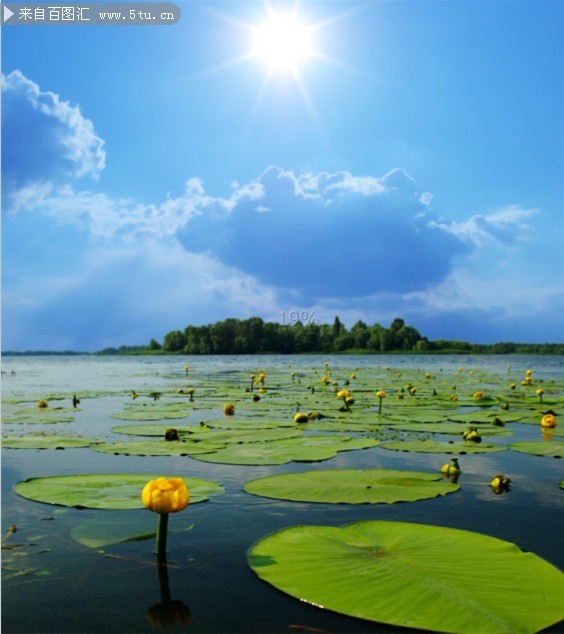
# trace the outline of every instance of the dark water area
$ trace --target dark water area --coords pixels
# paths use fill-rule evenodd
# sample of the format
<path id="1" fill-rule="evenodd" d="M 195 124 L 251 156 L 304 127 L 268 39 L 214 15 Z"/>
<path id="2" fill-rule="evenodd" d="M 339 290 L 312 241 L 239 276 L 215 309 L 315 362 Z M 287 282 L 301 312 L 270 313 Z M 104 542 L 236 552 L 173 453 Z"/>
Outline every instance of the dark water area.
<path id="1" fill-rule="evenodd" d="M 327 461 L 266 466 L 244 466 L 208 463 L 186 456 L 145 457 L 104 454 L 87 449 L 33 450 L 2 449 L 2 523 L 3 547 L 2 633 L 192 632 L 196 633 L 405 632 L 402 628 L 360 620 L 317 608 L 282 593 L 259 579 L 247 564 L 247 551 L 258 539 L 283 528 L 302 524 L 339 526 L 364 520 L 384 520 L 430 524 L 478 532 L 512 542 L 563 569 L 564 491 L 557 486 L 564 477 L 563 460 L 510 451 L 462 456 L 461 490 L 447 496 L 408 503 L 366 505 L 297 503 L 248 495 L 241 486 L 249 480 L 268 475 L 326 469 L 400 469 L 436 472 L 447 459 L 443 454 L 393 452 L 377 446 L 368 449 L 344 452 Z M 232 378 L 260 367 L 283 370 L 322 367 L 326 357 L 204 357 L 187 360 L 177 357 L 117 358 L 68 357 L 3 358 L 3 400 L 26 395 L 35 403 L 40 396 L 55 392 L 107 391 L 104 395 L 83 399 L 74 422 L 43 425 L 3 424 L 3 436 L 40 431 L 86 435 L 109 441 L 129 439 L 110 430 L 113 426 L 127 422 L 111 418 L 131 400 L 128 393 L 184 384 L 183 363 L 189 363 L 194 385 L 205 384 L 206 377 Z M 83 522 L 94 521 L 130 525 L 133 535 L 156 529 L 156 515 L 146 510 L 118 511 L 68 508 L 30 501 L 12 491 L 15 483 L 35 476 L 91 474 L 164 473 L 216 481 L 226 492 L 170 517 L 167 580 L 159 573 L 153 540 L 127 542 L 91 549 L 75 541 L 70 532 Z M 420 369 L 450 377 L 461 366 L 501 377 L 520 379 L 529 367 L 544 381 L 564 379 L 563 357 L 350 357 L 329 358 L 334 371 L 370 368 L 376 374 L 383 368 Z M 541 439 L 539 425 L 513 423 L 511 442 Z M 495 473 L 511 473 L 511 492 L 495 496 L 488 484 Z M 151 608 L 160 602 L 162 586 L 167 582 L 176 610 L 164 616 Z M 18 528 L 14 534 L 6 532 L 12 524 Z M 564 631 L 560 624 L 546 631 Z"/>

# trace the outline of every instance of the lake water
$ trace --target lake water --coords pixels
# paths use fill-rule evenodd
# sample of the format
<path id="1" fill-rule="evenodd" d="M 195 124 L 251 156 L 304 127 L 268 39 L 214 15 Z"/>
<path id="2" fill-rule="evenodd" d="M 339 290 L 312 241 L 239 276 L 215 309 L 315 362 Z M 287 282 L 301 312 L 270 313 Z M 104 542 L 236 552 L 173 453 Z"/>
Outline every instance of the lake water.
<path id="1" fill-rule="evenodd" d="M 399 452 L 373 448 L 340 453 L 330 460 L 312 463 L 295 462 L 274 466 L 244 466 L 208 463 L 184 456 L 145 457 L 104 454 L 87 449 L 45 450 L 2 449 L 2 513 L 3 555 L 2 632 L 51 633 L 151 632 L 157 627 L 147 611 L 160 601 L 161 580 L 154 556 L 154 541 L 135 541 L 91 549 L 75 541 L 70 533 L 88 520 L 136 526 L 139 532 L 154 530 L 157 516 L 147 511 L 110 511 L 68 508 L 30 501 L 14 494 L 13 484 L 32 477 L 101 473 L 159 473 L 212 480 L 224 487 L 225 493 L 171 517 L 168 550 L 168 581 L 171 597 L 183 603 L 162 631 L 206 633 L 233 632 L 400 632 L 404 630 L 328 612 L 289 597 L 258 579 L 247 564 L 246 552 L 257 539 L 283 528 L 303 524 L 338 526 L 363 520 L 376 519 L 432 524 L 475 531 L 513 542 L 563 569 L 564 491 L 557 486 L 564 477 L 563 461 L 554 458 L 528 455 L 509 450 L 493 454 L 464 455 L 460 490 L 448 496 L 409 503 L 362 505 L 285 502 L 249 495 L 241 487 L 246 481 L 268 475 L 322 469 L 355 468 L 384 468 L 436 472 L 449 458 L 441 454 Z M 208 406 L 204 397 L 208 384 L 224 382 L 239 391 L 241 402 L 248 402 L 248 374 L 264 368 L 273 401 L 279 393 L 305 394 L 310 383 L 322 376 L 327 360 L 334 379 L 341 380 L 355 370 L 359 376 L 370 376 L 373 391 L 387 388 L 392 374 L 422 372 L 418 385 L 425 386 L 425 371 L 442 384 L 456 384 L 458 392 L 514 381 L 519 385 L 527 369 L 532 369 L 536 384 L 558 392 L 564 384 L 564 357 L 558 356 L 342 356 L 124 357 L 3 357 L 3 398 L 8 417 L 15 408 L 35 407 L 37 400 L 58 394 L 66 397 L 49 405 L 71 407 L 70 398 L 75 393 L 83 399 L 73 422 L 44 425 L 3 423 L 3 436 L 41 431 L 78 434 L 112 442 L 133 439 L 111 431 L 113 426 L 136 422 L 111 418 L 132 403 L 132 389 L 148 404 L 147 392 L 162 391 L 162 402 L 186 385 L 195 386 L 196 398 L 189 418 L 169 423 L 186 425 L 223 416 L 216 404 Z M 540 425 L 513 423 L 513 436 L 503 443 L 542 439 Z M 506 495 L 495 495 L 487 484 L 497 472 L 511 476 L 513 489 Z M 384 407 L 393 407 L 391 392 Z M 12 399 L 30 401 L 16 406 Z M 185 375 L 184 364 L 190 364 L 189 375 Z M 268 404 L 269 391 L 260 402 Z M 15 524 L 16 533 L 6 532 Z M 292 417 L 292 408 L 283 414 Z"/>

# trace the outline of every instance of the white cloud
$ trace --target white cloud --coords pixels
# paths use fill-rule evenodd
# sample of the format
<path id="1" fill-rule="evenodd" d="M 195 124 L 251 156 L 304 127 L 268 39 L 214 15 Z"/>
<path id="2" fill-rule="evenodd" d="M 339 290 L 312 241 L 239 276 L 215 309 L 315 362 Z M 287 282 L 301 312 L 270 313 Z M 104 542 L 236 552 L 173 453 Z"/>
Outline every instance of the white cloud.
<path id="1" fill-rule="evenodd" d="M 539 213 L 539 209 L 526 209 L 518 205 L 511 205 L 489 215 L 474 215 L 469 220 L 462 222 L 430 221 L 429 225 L 441 229 L 477 246 L 483 246 L 492 241 L 496 241 L 502 244 L 510 244 L 516 240 L 526 238 L 530 233 L 531 227 L 523 222 L 524 219 L 530 218 Z"/>
<path id="2" fill-rule="evenodd" d="M 24 129 L 29 132 L 31 144 L 29 150 L 40 153 L 44 152 L 46 161 L 53 159 L 52 148 L 46 147 L 49 143 L 58 146 L 61 158 L 68 162 L 72 167 L 71 174 L 75 179 L 87 175 L 97 179 L 104 168 L 106 154 L 103 148 L 104 142 L 96 133 L 92 122 L 83 116 L 78 106 L 72 106 L 51 91 L 42 91 L 38 85 L 24 76 L 18 69 L 7 75 L 2 75 L 2 90 L 3 108 L 9 111 L 9 116 L 16 118 L 25 123 Z M 10 147 L 6 144 L 7 154 L 3 156 L 3 162 L 10 164 Z M 44 135 L 40 132 L 43 127 L 50 127 L 55 134 Z M 15 140 L 18 144 L 26 143 L 28 139 L 20 138 Z M 10 136 L 10 126 L 6 126 L 6 133 Z M 33 116 L 30 110 L 42 116 Z M 45 169 L 51 169 L 52 165 L 46 165 Z M 22 135 L 21 126 L 18 133 Z M 39 139 L 39 144 L 33 143 Z"/>

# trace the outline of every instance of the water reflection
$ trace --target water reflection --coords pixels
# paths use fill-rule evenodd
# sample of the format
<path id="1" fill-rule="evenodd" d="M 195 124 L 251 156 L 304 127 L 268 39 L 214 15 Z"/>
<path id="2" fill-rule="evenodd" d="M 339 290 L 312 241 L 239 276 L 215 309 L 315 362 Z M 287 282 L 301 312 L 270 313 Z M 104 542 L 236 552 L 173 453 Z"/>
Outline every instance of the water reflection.
<path id="1" fill-rule="evenodd" d="M 170 591 L 168 571 L 168 564 L 166 556 L 161 556 L 157 555 L 156 557 L 161 601 L 148 608 L 145 613 L 145 617 L 149 624 L 154 628 L 160 628 L 165 626 L 178 624 L 187 625 L 191 618 L 191 610 L 180 600 L 176 600 L 172 599 Z"/>

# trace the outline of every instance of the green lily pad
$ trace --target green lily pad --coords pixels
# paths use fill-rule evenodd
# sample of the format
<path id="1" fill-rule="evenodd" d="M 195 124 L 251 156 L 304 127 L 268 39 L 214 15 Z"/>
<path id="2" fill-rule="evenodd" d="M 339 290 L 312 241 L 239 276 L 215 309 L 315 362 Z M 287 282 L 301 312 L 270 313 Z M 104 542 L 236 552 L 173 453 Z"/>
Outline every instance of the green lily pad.
<path id="1" fill-rule="evenodd" d="M 204 430 L 197 429 L 189 435 L 191 440 L 219 443 L 222 444 L 267 442 L 281 440 L 300 436 L 304 433 L 296 427 L 292 428 L 262 429 Z"/>
<path id="2" fill-rule="evenodd" d="M 505 412 L 493 411 L 485 411 L 477 411 L 461 414 L 453 414 L 448 416 L 449 419 L 453 421 L 458 421 L 466 423 L 490 424 L 492 419 L 497 415 L 507 423 L 517 422 L 521 420 L 524 416 L 515 414 L 506 414 Z"/>
<path id="3" fill-rule="evenodd" d="M 443 422 L 444 423 L 418 423 L 395 425 L 394 430 L 406 431 L 423 432 L 450 435 L 459 435 L 468 428 L 468 424 Z M 473 425 L 481 436 L 508 436 L 512 435 L 511 430 L 480 423 Z"/>
<path id="4" fill-rule="evenodd" d="M 87 475 L 57 476 L 40 478 L 33 478 L 14 484 L 14 491 L 23 497 L 40 502 L 57 505 L 81 508 L 110 509 L 137 509 L 144 508 L 141 498 L 141 492 L 146 483 L 159 475 L 127 474 L 91 474 Z M 214 482 L 192 478 L 183 478 L 190 492 L 190 504 L 206 501 L 211 496 L 223 493 L 223 488 Z"/>
<path id="5" fill-rule="evenodd" d="M 347 503 L 351 504 L 408 502 L 435 497 L 456 491 L 460 486 L 446 480 L 439 474 L 405 471 L 373 469 L 375 470 L 328 470 L 270 476 L 250 481 L 244 484 L 244 490 L 252 494 L 270 498 L 297 501 L 331 503 Z"/>
<path id="6" fill-rule="evenodd" d="M 120 455 L 153 456 L 180 456 L 209 453 L 223 447 L 225 445 L 202 442 L 182 441 L 167 441 L 163 439 L 155 440 L 127 442 L 103 443 L 91 446 L 90 448 L 99 452 Z"/>
<path id="7" fill-rule="evenodd" d="M 111 431 L 117 433 L 128 435 L 146 436 L 153 437 L 164 437 L 166 430 L 172 427 L 180 433 L 187 433 L 198 429 L 197 425 L 187 426 L 179 426 L 168 424 L 141 424 L 137 425 L 125 425 L 113 427 Z"/>
<path id="8" fill-rule="evenodd" d="M 334 457 L 338 451 L 343 451 L 368 448 L 378 445 L 379 441 L 363 438 L 350 438 L 346 436 L 308 436 L 264 443 L 254 443 L 232 444 L 211 454 L 193 456 L 195 459 L 213 463 L 248 465 L 275 465 L 282 464 L 292 461 L 303 461 L 307 462 L 324 460 Z"/>
<path id="9" fill-rule="evenodd" d="M 478 444 L 472 442 L 448 443 L 441 443 L 429 440 L 408 440 L 404 441 L 399 441 L 385 442 L 381 444 L 381 448 L 398 451 L 415 452 L 452 453 L 490 453 L 504 451 L 504 447 L 488 444 L 483 442 Z"/>
<path id="10" fill-rule="evenodd" d="M 508 448 L 523 453 L 541 456 L 551 456 L 556 458 L 560 458 L 564 457 L 564 441 L 548 440 L 550 441 L 541 441 L 519 442 L 510 444 Z"/>
<path id="11" fill-rule="evenodd" d="M 138 409 L 125 411 L 112 415 L 112 418 L 123 420 L 151 420 L 174 419 L 180 419 L 190 417 L 190 412 L 186 410 L 186 407 L 178 408 L 162 407 L 158 408 L 149 406 L 145 409 Z"/>
<path id="12" fill-rule="evenodd" d="M 489 536 L 451 528 L 386 521 L 366 521 L 341 527 L 315 526 L 291 527 L 265 537 L 253 545 L 248 554 L 249 565 L 259 577 L 285 593 L 317 606 L 354 617 L 408 628 L 457 633 L 536 632 L 562 619 L 563 577 L 559 570 L 534 554 L 521 551 L 516 545 Z"/>
<path id="13" fill-rule="evenodd" d="M 2 447 L 16 449 L 55 449 L 78 448 L 88 447 L 90 445 L 103 442 L 97 439 L 75 436 L 65 436 L 42 434 L 35 434 L 23 436 L 10 436 L 2 438 Z"/>
<path id="14" fill-rule="evenodd" d="M 3 420 L 4 425 L 18 424 L 51 424 L 72 422 L 75 417 L 63 414 L 46 414 L 41 413 L 36 415 L 32 415 L 28 414 L 24 415 L 20 415 L 6 416 Z"/>

